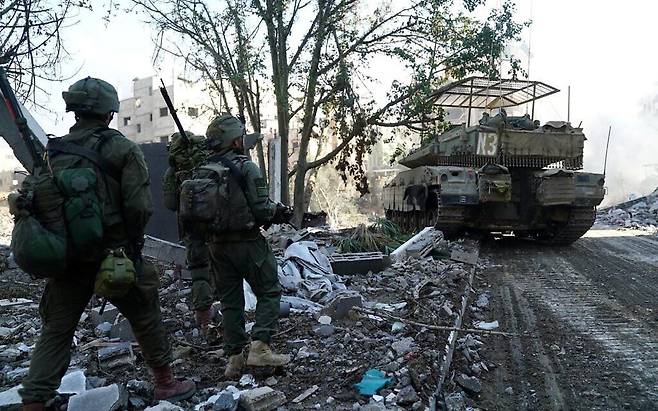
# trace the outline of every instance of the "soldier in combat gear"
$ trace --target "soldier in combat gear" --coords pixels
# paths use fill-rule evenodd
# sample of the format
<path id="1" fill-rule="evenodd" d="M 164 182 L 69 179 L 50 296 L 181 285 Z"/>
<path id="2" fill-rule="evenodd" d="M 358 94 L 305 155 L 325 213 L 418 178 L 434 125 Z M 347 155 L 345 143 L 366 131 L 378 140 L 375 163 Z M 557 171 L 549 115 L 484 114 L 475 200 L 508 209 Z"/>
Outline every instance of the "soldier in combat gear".
<path id="1" fill-rule="evenodd" d="M 73 84 L 63 95 L 67 110 L 75 113 L 76 123 L 62 141 L 94 150 L 105 163 L 120 171 L 120 182 L 106 174 L 89 159 L 68 153 L 48 151 L 48 163 L 53 172 L 70 168 L 87 167 L 95 168 L 99 178 L 98 194 L 104 204 L 102 216 L 104 232 L 102 246 L 107 249 L 123 248 L 134 264 L 136 272 L 136 284 L 129 289 L 124 297 L 109 299 L 129 321 L 142 350 L 143 357 L 155 376 L 155 399 L 175 401 L 191 397 L 195 391 L 194 382 L 176 380 L 169 365 L 171 361 L 171 347 L 162 323 L 158 295 L 158 277 L 154 268 L 143 263 L 141 257 L 144 229 L 152 211 L 148 171 L 141 151 L 138 146 L 108 126 L 114 114 L 120 107 L 115 87 L 102 80 L 88 77 Z M 28 374 L 19 392 L 23 401 L 23 410 L 32 411 L 43 410 L 47 402 L 54 397 L 61 380 L 69 366 L 71 356 L 70 349 L 76 327 L 83 312 L 94 292 L 94 283 L 101 261 L 78 261 L 74 255 L 69 262 L 66 279 L 49 278 L 39 308 L 42 320 L 42 330 L 31 360 Z"/>
<path id="2" fill-rule="evenodd" d="M 231 178 L 242 181 L 241 188 L 231 191 L 231 210 L 240 210 L 232 215 L 232 224 L 243 229 L 212 233 L 209 241 L 212 269 L 223 314 L 225 351 L 230 358 L 224 375 L 229 378 L 239 377 L 245 364 L 252 366 L 283 366 L 290 361 L 289 355 L 274 354 L 269 346 L 278 322 L 281 290 L 278 278 L 276 261 L 269 245 L 260 232 L 260 225 L 279 221 L 289 213 L 289 208 L 271 201 L 268 197 L 268 186 L 259 169 L 244 153 L 245 127 L 239 119 L 226 113 L 213 119 L 206 132 L 209 148 L 215 153 L 209 157 L 209 162 L 221 163 L 232 162 Z M 257 298 L 255 324 L 252 330 L 252 341 L 246 362 L 242 351 L 248 342 L 245 330 L 243 280 L 248 282 Z"/>
<path id="3" fill-rule="evenodd" d="M 194 223 L 179 220 L 179 235 L 186 249 L 186 263 L 192 278 L 192 304 L 195 311 L 196 323 L 206 333 L 212 317 L 213 291 L 212 280 L 209 270 L 209 254 L 204 235 L 194 228 Z M 206 141 L 204 136 L 199 136 L 187 131 L 188 143 L 181 139 L 178 132 L 173 134 L 168 148 L 169 152 L 169 167 L 165 173 L 163 183 L 165 206 L 173 211 L 178 211 L 179 202 L 180 186 L 183 181 L 191 176 L 194 168 L 206 162 L 208 153 L 205 148 Z"/>

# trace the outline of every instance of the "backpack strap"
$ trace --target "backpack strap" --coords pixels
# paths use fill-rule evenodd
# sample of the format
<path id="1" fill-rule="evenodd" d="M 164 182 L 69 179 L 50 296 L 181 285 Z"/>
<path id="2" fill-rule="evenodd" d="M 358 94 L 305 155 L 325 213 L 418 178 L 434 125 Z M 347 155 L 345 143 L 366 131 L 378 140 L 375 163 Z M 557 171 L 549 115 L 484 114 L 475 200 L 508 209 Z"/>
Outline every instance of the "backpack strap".
<path id="1" fill-rule="evenodd" d="M 95 151 L 80 145 L 62 141 L 61 138 L 57 138 L 48 140 L 47 149 L 50 150 L 57 151 L 63 153 L 75 155 L 82 157 L 92 162 L 100 169 L 116 181 L 120 183 L 122 174 L 120 168 L 115 167 L 115 165 L 103 158 Z"/>
<path id="2" fill-rule="evenodd" d="M 240 187 L 245 195 L 246 197 L 247 188 L 246 181 L 243 173 L 232 161 L 221 155 L 217 154 L 209 157 L 208 160 L 211 161 L 219 161 L 230 170 L 231 174 L 235 177 Z"/>

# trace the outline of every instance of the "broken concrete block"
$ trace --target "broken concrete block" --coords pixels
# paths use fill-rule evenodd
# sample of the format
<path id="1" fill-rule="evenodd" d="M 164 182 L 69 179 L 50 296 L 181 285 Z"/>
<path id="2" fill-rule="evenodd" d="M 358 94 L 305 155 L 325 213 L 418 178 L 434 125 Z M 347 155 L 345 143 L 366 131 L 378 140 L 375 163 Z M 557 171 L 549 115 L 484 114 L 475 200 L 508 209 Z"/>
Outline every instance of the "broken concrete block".
<path id="1" fill-rule="evenodd" d="M 462 392 L 455 392 L 450 394 L 445 397 L 445 409 L 448 411 L 464 411 L 467 409 L 465 400 L 464 396 Z"/>
<path id="2" fill-rule="evenodd" d="M 8 348 L 0 352 L 0 361 L 7 362 L 11 362 L 15 361 L 19 358 L 20 358 L 23 353 L 23 352 L 15 348 Z"/>
<path id="3" fill-rule="evenodd" d="M 460 386 L 468 393 L 477 395 L 482 391 L 482 387 L 481 383 L 477 377 L 470 377 L 463 373 L 455 378 L 455 382 Z"/>
<path id="4" fill-rule="evenodd" d="M 21 381 L 28 374 L 29 368 L 17 368 L 6 373 L 5 375 L 5 379 L 10 383 L 15 383 Z"/>
<path id="5" fill-rule="evenodd" d="M 102 315 L 100 312 L 102 307 L 96 307 L 91 310 L 91 318 L 94 326 L 98 326 L 100 324 L 104 322 L 108 322 L 111 324 L 113 324 L 119 314 L 118 308 L 108 302 L 105 306 Z"/>
<path id="6" fill-rule="evenodd" d="M 333 272 L 336 274 L 344 275 L 355 274 L 364 274 L 370 272 L 379 272 L 384 270 L 390 261 L 391 260 L 387 258 L 380 252 L 365 252 L 361 253 L 352 253 L 334 254 L 329 257 Z"/>
<path id="7" fill-rule="evenodd" d="M 22 306 L 32 304 L 33 300 L 22 298 L 11 298 L 7 299 L 1 299 L 0 302 L 0 308 L 7 308 L 11 307 Z"/>
<path id="8" fill-rule="evenodd" d="M 464 252 L 456 250 L 451 251 L 451 260 L 461 262 L 472 265 L 476 265 L 478 260 L 478 251 L 470 252 Z"/>
<path id="9" fill-rule="evenodd" d="M 167 401 L 161 400 L 157 405 L 150 407 L 147 408 L 143 411 L 184 411 L 184 409 L 171 403 Z"/>
<path id="10" fill-rule="evenodd" d="M 112 370 L 120 367 L 133 365 L 134 361 L 134 358 L 131 344 L 127 342 L 123 343 L 119 343 L 115 345 L 99 349 L 98 353 L 98 357 L 101 368 L 108 370 Z"/>
<path id="11" fill-rule="evenodd" d="M 294 403 L 300 403 L 313 394 L 319 389 L 319 385 L 314 385 L 306 390 L 291 401 Z"/>
<path id="12" fill-rule="evenodd" d="M 110 335 L 112 328 L 112 324 L 108 322 L 102 322 L 95 328 L 94 332 L 97 337 L 105 337 Z"/>
<path id="13" fill-rule="evenodd" d="M 286 402 L 286 398 L 284 394 L 269 387 L 260 387 L 241 393 L 239 404 L 247 411 L 268 411 L 273 410 L 282 405 Z"/>
<path id="14" fill-rule="evenodd" d="M 76 370 L 67 374 L 63 377 L 61 381 L 60 386 L 57 390 L 59 394 L 78 394 L 82 393 L 86 391 L 87 381 L 84 371 L 80 370 Z"/>
<path id="15" fill-rule="evenodd" d="M 111 411 L 119 409 L 123 406 L 124 401 L 127 402 L 127 396 L 122 394 L 118 384 L 112 384 L 112 385 L 104 387 L 92 389 L 76 395 L 72 396 L 69 400 L 67 411 L 87 411 L 91 410 L 100 411 Z"/>
<path id="16" fill-rule="evenodd" d="M 340 319 L 345 318 L 353 307 L 363 307 L 363 298 L 358 292 L 350 291 L 340 293 L 327 303 L 325 307 L 321 310 L 321 314 L 329 316 L 334 319 Z"/>
<path id="17" fill-rule="evenodd" d="M 231 392 L 227 391 L 222 391 L 217 399 L 213 404 L 212 411 L 236 411 L 238 407 L 238 401 Z"/>
<path id="18" fill-rule="evenodd" d="M 22 402 L 20 395 L 18 394 L 18 390 L 22 387 L 19 385 L 7 390 L 0 393 L 0 409 L 12 409 L 12 406 L 19 406 Z"/>
<path id="19" fill-rule="evenodd" d="M 143 254 L 154 259 L 164 263 L 172 263 L 181 267 L 186 266 L 186 251 L 184 246 L 149 236 L 145 236 L 145 241 L 143 249 Z"/>
<path id="20" fill-rule="evenodd" d="M 402 339 L 394 342 L 393 341 L 391 348 L 396 352 L 398 356 L 402 356 L 410 352 L 415 344 L 414 338 L 410 337 L 406 337 Z"/>
<path id="21" fill-rule="evenodd" d="M 110 334 L 110 338 L 119 338 L 121 341 L 136 342 L 136 338 L 134 334 L 130 324 L 128 320 L 124 318 L 112 327 Z"/>

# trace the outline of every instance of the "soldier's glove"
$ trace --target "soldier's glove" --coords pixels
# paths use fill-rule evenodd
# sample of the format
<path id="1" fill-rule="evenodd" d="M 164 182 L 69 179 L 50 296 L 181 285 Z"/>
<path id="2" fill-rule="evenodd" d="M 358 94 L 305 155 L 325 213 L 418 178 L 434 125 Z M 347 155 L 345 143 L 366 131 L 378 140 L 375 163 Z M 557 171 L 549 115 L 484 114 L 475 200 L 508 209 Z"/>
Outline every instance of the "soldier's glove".
<path id="1" fill-rule="evenodd" d="M 271 223 L 276 224 L 280 224 L 289 223 L 293 216 L 293 208 L 288 206 L 281 203 L 277 203 L 275 213 Z"/>
<path id="2" fill-rule="evenodd" d="M 22 194 L 17 192 L 13 192 L 8 195 L 7 199 L 9 207 L 9 212 L 16 218 L 30 215 L 29 206 L 29 200 Z"/>

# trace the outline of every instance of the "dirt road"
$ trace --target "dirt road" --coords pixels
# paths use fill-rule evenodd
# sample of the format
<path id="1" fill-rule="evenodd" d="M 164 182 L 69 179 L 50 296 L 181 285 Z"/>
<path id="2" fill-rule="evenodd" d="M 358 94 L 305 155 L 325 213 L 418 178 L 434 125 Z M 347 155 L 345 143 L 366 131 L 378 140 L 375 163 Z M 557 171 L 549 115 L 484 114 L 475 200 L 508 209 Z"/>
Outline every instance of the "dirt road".
<path id="1" fill-rule="evenodd" d="M 496 369 L 484 377 L 484 390 L 477 405 L 487 409 L 599 409 L 603 410 L 618 409 L 658 410 L 658 237 L 630 231 L 593 230 L 570 247 L 550 248 L 512 239 L 484 241 L 481 257 L 489 259 L 493 266 L 482 272 L 476 283 L 483 289 L 489 287 L 495 304 L 489 315 L 500 321 L 500 330 L 523 334 L 515 338 L 489 337 L 486 352 L 487 358 L 496 364 Z"/>

